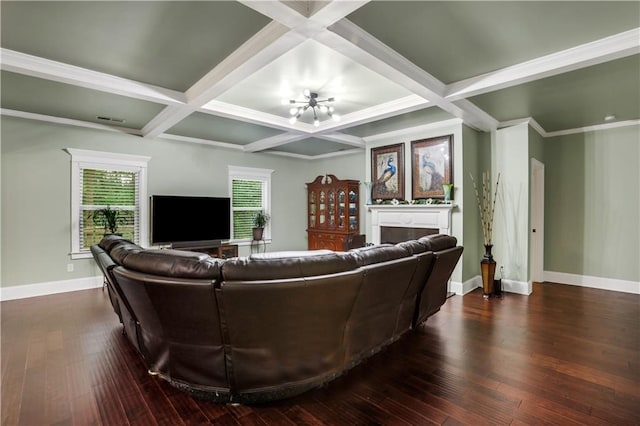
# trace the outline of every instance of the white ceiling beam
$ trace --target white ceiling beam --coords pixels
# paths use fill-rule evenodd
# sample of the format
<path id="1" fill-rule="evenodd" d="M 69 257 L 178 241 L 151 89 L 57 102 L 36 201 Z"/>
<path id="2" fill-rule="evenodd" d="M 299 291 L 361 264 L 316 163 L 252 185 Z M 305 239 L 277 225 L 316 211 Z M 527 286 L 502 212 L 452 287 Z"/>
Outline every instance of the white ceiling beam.
<path id="1" fill-rule="evenodd" d="M 243 146 L 236 144 L 199 138 L 190 137 L 165 133 L 158 135 L 158 138 L 175 141 L 193 143 L 211 146 L 228 149 L 237 150 L 243 150 Z"/>
<path id="2" fill-rule="evenodd" d="M 186 102 L 185 95 L 181 92 L 131 80 L 39 57 L 3 48 L 0 51 L 2 59 L 0 68 L 6 71 L 13 72 L 39 78 L 73 85 L 90 89 L 167 105 L 180 105 Z"/>
<path id="3" fill-rule="evenodd" d="M 446 88 L 446 99 L 453 101 L 533 81 L 539 79 L 571 71 L 605 62 L 640 53 L 640 27 L 625 32 L 544 56 L 477 76 L 449 84 Z"/>
<path id="4" fill-rule="evenodd" d="M 295 28 L 303 25 L 308 21 L 307 17 L 303 16 L 300 12 L 279 1 L 249 0 L 239 0 L 239 2 L 261 14 L 289 28 Z"/>
<path id="5" fill-rule="evenodd" d="M 489 131 L 495 129 L 499 122 L 469 102 L 462 102 L 457 105 L 444 98 L 446 85 L 350 21 L 345 19 L 330 27 L 328 31 L 317 36 L 316 40 L 346 55 L 354 60 L 399 84 L 414 93 L 432 102 L 439 107 L 457 117 L 462 118 L 470 125 L 478 130 Z"/>
<path id="6" fill-rule="evenodd" d="M 367 145 L 364 139 L 360 137 L 341 133 L 328 133 L 326 134 L 318 135 L 317 138 L 348 145 L 353 146 L 359 148 L 363 148 Z"/>
<path id="7" fill-rule="evenodd" d="M 261 151 L 308 138 L 308 135 L 302 135 L 286 133 L 283 133 L 248 144 L 244 146 L 244 152 L 256 152 Z"/>
<path id="8" fill-rule="evenodd" d="M 249 123 L 266 126 L 285 131 L 291 131 L 295 132 L 299 130 L 292 127 L 287 118 L 271 114 L 216 100 L 211 100 L 198 110 L 204 113 L 237 120 Z"/>
<path id="9" fill-rule="evenodd" d="M 175 109 L 166 109 L 161 114 L 158 120 L 154 119 L 143 128 L 143 133 L 145 137 L 153 138 L 164 132 L 193 111 L 198 109 L 230 88 L 291 49 L 304 40 L 301 36 L 296 34 L 283 25 L 272 22 L 259 31 L 192 86 L 186 93 L 187 104 L 183 110 Z"/>

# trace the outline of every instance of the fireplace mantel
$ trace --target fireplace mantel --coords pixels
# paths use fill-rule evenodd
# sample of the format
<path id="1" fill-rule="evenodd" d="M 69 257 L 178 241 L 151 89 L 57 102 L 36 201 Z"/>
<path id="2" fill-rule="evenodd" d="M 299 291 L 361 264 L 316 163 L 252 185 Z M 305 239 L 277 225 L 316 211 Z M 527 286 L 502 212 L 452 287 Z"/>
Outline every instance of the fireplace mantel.
<path id="1" fill-rule="evenodd" d="M 451 235 L 451 218 L 452 210 L 457 206 L 454 204 L 408 205 L 368 205 L 367 208 L 372 214 L 371 222 L 372 226 L 371 232 L 372 244 L 380 244 L 381 227 L 389 227 L 422 228 L 438 229 L 438 233 Z"/>

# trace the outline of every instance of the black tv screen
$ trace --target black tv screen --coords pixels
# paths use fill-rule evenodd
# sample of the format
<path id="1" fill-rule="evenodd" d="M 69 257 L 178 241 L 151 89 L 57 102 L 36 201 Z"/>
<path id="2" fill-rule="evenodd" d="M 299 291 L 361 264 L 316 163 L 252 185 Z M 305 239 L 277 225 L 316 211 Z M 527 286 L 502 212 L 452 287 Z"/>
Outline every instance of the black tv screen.
<path id="1" fill-rule="evenodd" d="M 211 240 L 230 240 L 230 198 L 216 197 L 153 195 L 151 199 L 151 241 L 154 244 L 206 241 Z"/>

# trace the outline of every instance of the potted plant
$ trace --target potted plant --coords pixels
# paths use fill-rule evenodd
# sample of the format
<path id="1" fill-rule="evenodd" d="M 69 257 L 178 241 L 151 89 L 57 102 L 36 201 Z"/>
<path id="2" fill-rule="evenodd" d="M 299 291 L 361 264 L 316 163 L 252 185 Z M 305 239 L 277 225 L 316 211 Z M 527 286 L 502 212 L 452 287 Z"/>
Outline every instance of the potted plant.
<path id="1" fill-rule="evenodd" d="M 95 225 L 104 228 L 105 235 L 110 234 L 117 234 L 119 225 L 126 223 L 126 218 L 122 211 L 117 209 L 112 209 L 109 205 L 107 207 L 93 211 L 90 215 Z"/>
<path id="2" fill-rule="evenodd" d="M 253 218 L 253 240 L 262 240 L 263 238 L 264 227 L 265 227 L 270 219 L 269 215 L 263 211 L 259 211 Z"/>
<path id="3" fill-rule="evenodd" d="M 481 262 L 481 269 L 483 285 L 483 297 L 488 299 L 493 292 L 493 283 L 495 276 L 496 263 L 492 254 L 492 247 L 493 221 L 497 196 L 498 187 L 500 180 L 500 174 L 498 174 L 493 197 L 491 195 L 491 183 L 488 172 L 484 172 L 482 176 L 482 196 L 479 195 L 477 186 L 475 181 L 471 175 L 479 210 L 483 236 L 483 241 L 485 253 Z"/>

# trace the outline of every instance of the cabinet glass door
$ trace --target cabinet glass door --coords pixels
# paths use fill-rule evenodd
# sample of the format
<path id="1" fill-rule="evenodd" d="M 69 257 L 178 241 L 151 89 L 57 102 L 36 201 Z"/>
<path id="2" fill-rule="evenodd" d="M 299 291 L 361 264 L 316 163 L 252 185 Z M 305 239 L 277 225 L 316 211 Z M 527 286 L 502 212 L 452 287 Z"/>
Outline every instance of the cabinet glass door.
<path id="1" fill-rule="evenodd" d="M 324 191 L 320 191 L 319 206 L 319 223 L 320 225 L 324 225 L 326 221 L 326 196 Z"/>

